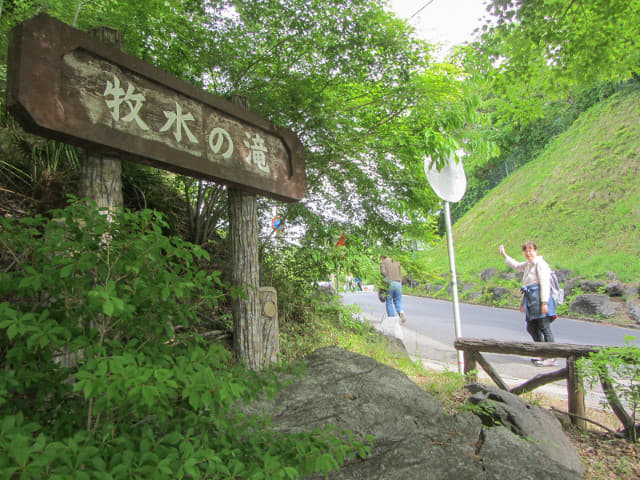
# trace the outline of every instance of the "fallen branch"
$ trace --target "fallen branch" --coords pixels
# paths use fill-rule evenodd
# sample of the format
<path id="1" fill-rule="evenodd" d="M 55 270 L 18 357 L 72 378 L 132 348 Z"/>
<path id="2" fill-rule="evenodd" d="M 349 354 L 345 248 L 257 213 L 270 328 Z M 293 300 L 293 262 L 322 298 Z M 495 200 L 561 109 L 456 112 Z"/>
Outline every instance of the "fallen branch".
<path id="1" fill-rule="evenodd" d="M 551 410 L 556 412 L 583 420 L 593 424 L 602 428 L 611 434 L 619 438 L 625 438 L 625 435 L 620 432 L 611 429 L 600 423 L 588 418 L 569 412 L 558 409 L 552 406 Z"/>

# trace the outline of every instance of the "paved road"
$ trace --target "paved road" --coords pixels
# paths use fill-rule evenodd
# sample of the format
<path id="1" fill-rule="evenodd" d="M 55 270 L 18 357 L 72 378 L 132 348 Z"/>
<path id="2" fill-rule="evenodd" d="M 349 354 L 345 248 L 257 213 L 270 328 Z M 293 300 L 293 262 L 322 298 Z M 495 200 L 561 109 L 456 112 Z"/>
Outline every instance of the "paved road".
<path id="1" fill-rule="evenodd" d="M 403 304 L 408 319 L 402 329 L 405 346 L 411 355 L 422 359 L 427 366 L 457 372 L 457 355 L 453 345 L 455 336 L 452 303 L 448 301 L 403 295 Z M 462 337 L 494 339 L 504 341 L 532 341 L 526 332 L 523 315 L 515 310 L 460 303 L 460 312 Z M 589 345 L 620 346 L 625 344 L 625 336 L 635 337 L 632 343 L 640 346 L 640 329 L 613 327 L 595 323 L 563 318 L 559 318 L 551 325 L 556 342 Z M 555 368 L 532 366 L 530 358 L 510 355 L 486 354 L 488 360 L 511 387 L 538 374 L 553 371 Z M 343 303 L 359 306 L 363 316 L 377 326 L 386 315 L 384 305 L 379 302 L 374 292 L 349 292 L 343 294 Z M 557 382 L 545 390 L 566 399 L 566 387 L 564 382 Z M 600 395 L 594 391 L 595 398 L 588 399 L 589 404 L 598 403 Z"/>

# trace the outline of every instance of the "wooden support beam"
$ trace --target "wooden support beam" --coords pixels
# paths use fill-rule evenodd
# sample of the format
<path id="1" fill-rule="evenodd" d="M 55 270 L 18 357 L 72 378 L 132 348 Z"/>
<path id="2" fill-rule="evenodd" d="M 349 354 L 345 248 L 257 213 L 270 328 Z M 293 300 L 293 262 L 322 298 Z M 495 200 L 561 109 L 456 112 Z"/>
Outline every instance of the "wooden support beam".
<path id="1" fill-rule="evenodd" d="M 543 385 L 557 381 L 567 379 L 568 371 L 567 367 L 550 373 L 537 375 L 526 382 L 510 390 L 510 391 L 516 395 L 520 395 L 531 391 Z"/>
<path id="2" fill-rule="evenodd" d="M 569 412 L 572 414 L 571 419 L 572 424 L 581 430 L 586 430 L 587 426 L 584 419 L 586 411 L 583 384 L 578 371 L 575 357 L 569 357 L 567 360 L 567 367 L 568 373 L 567 378 L 568 404 Z"/>
<path id="3" fill-rule="evenodd" d="M 496 371 L 482 355 L 480 352 L 473 352 L 473 357 L 476 362 L 480 364 L 485 371 L 501 390 L 509 391 L 509 388 Z"/>

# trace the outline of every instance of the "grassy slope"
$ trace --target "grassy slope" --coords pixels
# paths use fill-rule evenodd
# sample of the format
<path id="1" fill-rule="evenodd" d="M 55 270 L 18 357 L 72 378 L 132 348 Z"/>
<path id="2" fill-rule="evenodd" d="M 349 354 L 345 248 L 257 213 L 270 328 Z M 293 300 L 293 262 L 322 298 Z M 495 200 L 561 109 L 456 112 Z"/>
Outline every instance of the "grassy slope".
<path id="1" fill-rule="evenodd" d="M 513 257 L 523 260 L 520 247 L 525 240 L 535 240 L 540 252 L 554 268 L 567 268 L 590 279 L 603 278 L 608 271 L 616 272 L 622 282 L 637 282 L 640 277 L 640 87 L 635 86 L 597 105 L 581 116 L 569 130 L 559 137 L 538 157 L 507 178 L 453 226 L 453 234 L 457 272 L 464 277 L 470 277 L 489 267 L 503 268 L 504 263 L 498 252 L 498 245 L 502 242 Z M 448 270 L 447 241 L 443 241 L 432 252 L 430 269 Z"/>

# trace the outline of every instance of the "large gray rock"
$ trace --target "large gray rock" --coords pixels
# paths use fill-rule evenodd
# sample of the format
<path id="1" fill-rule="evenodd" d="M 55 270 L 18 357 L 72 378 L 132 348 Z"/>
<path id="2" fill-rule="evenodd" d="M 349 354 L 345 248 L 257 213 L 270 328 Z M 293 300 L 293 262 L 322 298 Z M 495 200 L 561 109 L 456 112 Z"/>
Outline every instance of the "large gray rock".
<path id="1" fill-rule="evenodd" d="M 606 286 L 605 282 L 601 281 L 582 280 L 579 284 L 580 288 L 585 292 L 590 293 L 598 293 L 602 291 Z"/>
<path id="2" fill-rule="evenodd" d="M 330 425 L 353 432 L 356 439 L 364 440 L 369 434 L 374 438 L 372 451 L 368 458 L 349 461 L 339 471 L 329 475 L 330 479 L 351 480 L 495 480 L 507 478 L 546 480 L 578 480 L 581 476 L 543 453 L 537 446 L 518 437 L 503 427 L 489 428 L 483 427 L 479 418 L 469 412 L 452 416 L 445 415 L 441 404 L 402 373 L 370 358 L 335 347 L 327 347 L 316 351 L 305 358 L 306 370 L 299 378 L 280 374 L 285 385 L 272 400 L 263 399 L 244 407 L 246 412 L 271 416 L 273 429 L 285 432 L 311 431 L 315 428 Z M 325 478 L 318 475 L 312 479 Z"/>
<path id="3" fill-rule="evenodd" d="M 621 297 L 624 293 L 624 287 L 622 283 L 618 280 L 614 280 L 606 285 L 605 290 L 608 296 L 613 297 Z"/>
<path id="4" fill-rule="evenodd" d="M 618 310 L 618 304 L 610 300 L 608 296 L 604 294 L 585 294 L 577 297 L 574 302 L 571 303 L 570 310 L 572 313 L 583 314 L 589 316 L 600 316 L 604 318 L 609 318 L 615 316 Z"/>
<path id="5" fill-rule="evenodd" d="M 500 424 L 522 438 L 534 443 L 546 454 L 569 469 L 581 474 L 583 470 L 582 462 L 575 448 L 566 436 L 558 419 L 547 410 L 524 402 L 520 397 L 495 387 L 479 384 L 467 385 L 467 389 L 473 394 L 469 401 L 474 404 L 481 406 L 479 415 L 485 425 Z"/>

